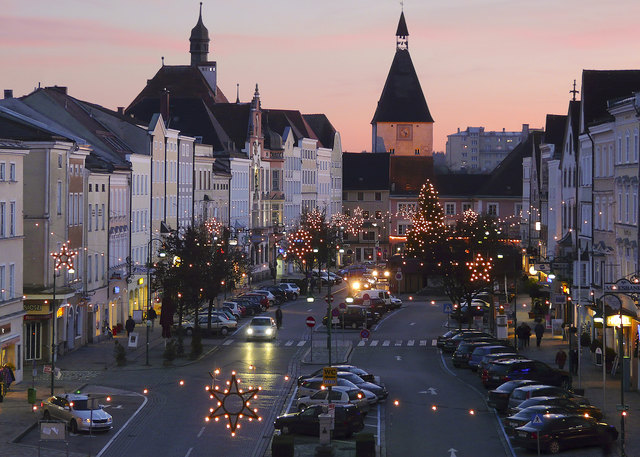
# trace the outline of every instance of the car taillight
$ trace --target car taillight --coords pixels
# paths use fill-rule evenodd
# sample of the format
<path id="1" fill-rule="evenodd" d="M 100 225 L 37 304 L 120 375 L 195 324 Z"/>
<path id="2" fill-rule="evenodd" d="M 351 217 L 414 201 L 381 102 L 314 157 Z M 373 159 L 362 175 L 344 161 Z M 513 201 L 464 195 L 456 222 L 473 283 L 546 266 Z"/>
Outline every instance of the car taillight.
<path id="1" fill-rule="evenodd" d="M 483 370 L 482 374 L 481 375 L 482 381 L 485 382 L 488 380 L 488 374 L 487 370 Z"/>
<path id="2" fill-rule="evenodd" d="M 43 408 L 44 406 L 44 402 L 41 402 L 40 407 Z"/>
<path id="3" fill-rule="evenodd" d="M 537 439 L 538 436 L 536 435 L 538 435 L 537 432 L 531 432 L 531 435 L 530 435 L 532 439 Z"/>
<path id="4" fill-rule="evenodd" d="M 509 381 L 510 381 L 510 377 L 506 375 L 502 377 L 502 381 L 503 383 Z"/>

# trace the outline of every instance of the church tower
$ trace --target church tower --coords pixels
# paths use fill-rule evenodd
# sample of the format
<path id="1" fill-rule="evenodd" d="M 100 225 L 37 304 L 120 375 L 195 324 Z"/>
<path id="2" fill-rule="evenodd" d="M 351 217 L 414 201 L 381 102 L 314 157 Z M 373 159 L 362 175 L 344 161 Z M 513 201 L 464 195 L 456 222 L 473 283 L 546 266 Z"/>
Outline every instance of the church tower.
<path id="1" fill-rule="evenodd" d="M 200 2 L 200 12 L 198 21 L 196 25 L 191 31 L 191 35 L 189 39 L 190 43 L 191 65 L 196 66 L 201 63 L 204 63 L 208 61 L 209 42 L 210 42 L 208 30 L 203 23 L 202 18 L 202 2 Z"/>
<path id="2" fill-rule="evenodd" d="M 405 19 L 402 11 L 396 33 L 396 52 L 372 121 L 372 152 L 387 152 L 396 156 L 408 156 L 431 157 L 433 152 L 433 125 L 434 121 L 431 115 L 418 78 L 409 53 L 408 44 L 408 38 L 409 34 Z"/>

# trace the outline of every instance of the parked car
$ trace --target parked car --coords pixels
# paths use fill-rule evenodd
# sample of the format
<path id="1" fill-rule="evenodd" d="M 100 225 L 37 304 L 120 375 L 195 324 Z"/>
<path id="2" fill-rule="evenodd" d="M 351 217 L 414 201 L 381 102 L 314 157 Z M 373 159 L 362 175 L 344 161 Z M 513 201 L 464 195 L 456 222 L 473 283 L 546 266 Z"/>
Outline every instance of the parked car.
<path id="1" fill-rule="evenodd" d="M 317 392 L 326 389 L 323 383 L 323 379 L 320 375 L 302 380 L 298 379 L 298 386 L 297 395 L 298 397 L 312 395 Z M 355 385 L 355 384 L 345 379 L 337 378 L 337 386 L 346 387 L 355 389 L 359 387 Z"/>
<path id="2" fill-rule="evenodd" d="M 338 379 L 345 379 L 351 382 L 357 386 L 361 389 L 365 389 L 375 394 L 378 398 L 378 400 L 383 400 L 387 398 L 388 392 L 384 385 L 368 382 L 364 380 L 359 376 L 353 373 L 349 372 L 344 372 L 338 371 L 337 374 Z"/>
<path id="3" fill-rule="evenodd" d="M 487 405 L 501 412 L 506 411 L 508 408 L 509 397 L 515 388 L 523 386 L 535 384 L 539 384 L 535 381 L 531 380 L 511 380 L 513 381 L 508 381 L 502 384 L 495 389 L 488 392 Z"/>
<path id="4" fill-rule="evenodd" d="M 376 378 L 375 376 L 360 368 L 353 365 L 332 365 L 332 367 L 336 368 L 340 371 L 353 373 L 357 375 L 365 381 L 369 382 L 376 383 Z M 318 377 L 322 376 L 323 368 L 320 368 L 314 372 L 309 375 L 303 376 L 299 376 L 297 382 L 299 386 L 304 380 L 309 379 L 314 377 Z"/>
<path id="5" fill-rule="evenodd" d="M 451 329 L 442 335 L 438 336 L 437 339 L 437 347 L 439 348 L 443 348 L 445 341 L 451 338 L 457 334 L 462 332 L 463 330 L 459 329 L 455 328 L 457 329 Z"/>
<path id="6" fill-rule="evenodd" d="M 575 396 L 574 394 L 560 387 L 538 384 L 534 384 L 532 385 L 522 386 L 515 389 L 509 397 L 509 414 L 514 414 L 523 408 L 518 407 L 524 401 L 534 397 L 544 397 L 542 396 L 554 397 L 571 398 Z"/>
<path id="7" fill-rule="evenodd" d="M 299 411 L 303 411 L 310 406 L 331 403 L 343 405 L 350 404 L 357 406 L 360 411 L 365 414 L 369 411 L 370 407 L 363 392 L 359 389 L 355 389 L 346 387 L 332 387 L 330 395 L 328 389 L 318 391 L 312 395 L 300 397 L 296 400 L 296 405 Z"/>
<path id="8" fill-rule="evenodd" d="M 102 405 L 93 404 L 88 395 L 76 394 L 72 394 L 66 393 L 52 396 L 41 402 L 41 408 L 43 411 L 43 420 L 57 419 L 68 425 L 71 433 L 76 433 L 80 430 L 90 431 L 88 430 L 103 431 L 111 429 L 113 424 L 112 416 L 103 409 Z"/>
<path id="9" fill-rule="evenodd" d="M 467 302 L 462 302 L 459 306 L 455 306 L 453 311 L 451 314 L 451 318 L 458 321 L 466 319 L 470 316 L 483 316 L 486 311 L 490 310 L 491 305 L 487 302 L 480 299 L 474 298 L 471 302 L 471 310 L 467 312 L 468 306 Z"/>
<path id="10" fill-rule="evenodd" d="M 263 295 L 267 298 L 268 302 L 268 306 L 266 307 L 270 307 L 273 306 L 277 304 L 277 300 L 275 296 L 269 291 L 265 289 L 256 289 L 251 291 L 251 293 L 259 294 Z"/>
<path id="11" fill-rule="evenodd" d="M 478 375 L 482 378 L 487 376 L 488 371 L 488 367 L 494 362 L 505 360 L 515 359 L 528 360 L 526 356 L 520 354 L 510 353 L 497 353 L 493 354 L 488 354 L 482 357 L 477 369 Z"/>
<path id="12" fill-rule="evenodd" d="M 276 300 L 276 304 L 281 304 L 287 301 L 288 299 L 287 295 L 285 291 L 279 287 L 275 285 L 268 285 L 270 286 L 265 286 L 263 289 L 273 294 Z"/>
<path id="13" fill-rule="evenodd" d="M 394 309 L 401 308 L 403 303 L 402 300 L 392 295 L 391 296 L 391 304 Z"/>
<path id="14" fill-rule="evenodd" d="M 444 341 L 444 344 L 441 350 L 445 353 L 453 353 L 457 348 L 460 343 L 465 340 L 471 340 L 481 338 L 492 337 L 492 335 L 484 332 L 472 330 L 468 331 L 465 330 Z"/>
<path id="15" fill-rule="evenodd" d="M 254 317 L 251 321 L 246 330 L 247 340 L 258 339 L 267 339 L 272 340 L 276 338 L 277 334 L 277 326 L 275 321 L 272 317 L 261 316 L 259 317 Z"/>
<path id="16" fill-rule="evenodd" d="M 292 283 L 288 283 L 284 282 L 286 283 L 280 283 L 278 286 L 287 292 L 291 294 L 293 298 L 291 299 L 295 300 L 299 297 L 300 293 L 300 289 L 296 284 Z"/>
<path id="17" fill-rule="evenodd" d="M 318 405 L 314 405 L 301 412 L 288 414 L 277 417 L 274 423 L 274 428 L 284 434 L 296 433 L 317 436 L 319 436 L 319 422 L 318 415 L 326 412 L 325 406 Z M 360 432 L 364 428 L 363 415 L 355 405 L 336 405 L 335 410 L 335 414 L 333 436 L 338 437 L 340 436 L 348 438 L 354 433 Z"/>
<path id="18" fill-rule="evenodd" d="M 462 367 L 466 368 L 470 367 L 468 363 L 472 353 L 477 348 L 492 345 L 495 341 L 494 339 L 487 337 L 485 338 L 474 339 L 469 341 L 462 341 L 452 356 L 452 363 L 454 367 L 458 368 Z"/>
<path id="19" fill-rule="evenodd" d="M 211 331 L 224 337 L 237 330 L 237 321 L 228 319 L 220 315 L 212 315 L 211 320 Z M 191 319 L 187 319 L 182 322 L 182 326 L 187 335 L 192 335 L 195 328 L 195 322 L 193 318 Z M 208 327 L 208 316 L 204 315 L 198 315 L 198 326 L 203 331 L 207 331 Z"/>
<path id="20" fill-rule="evenodd" d="M 558 414 L 571 415 L 579 414 L 572 410 L 569 410 L 561 406 L 552 406 L 542 404 L 544 405 L 536 405 L 525 408 L 510 416 L 504 419 L 503 424 L 505 431 L 508 435 L 513 435 L 516 428 L 523 426 L 534 419 L 536 415 Z M 602 419 L 593 416 L 597 420 Z"/>
<path id="21" fill-rule="evenodd" d="M 363 306 L 355 305 L 347 305 L 347 307 L 337 318 L 339 322 L 331 324 L 335 327 L 342 327 L 355 329 L 359 328 L 370 327 L 375 324 L 378 320 L 372 311 Z M 327 316 L 324 316 L 322 321 L 325 326 L 327 325 Z"/>
<path id="22" fill-rule="evenodd" d="M 224 301 L 222 306 L 230 310 L 238 319 L 245 316 L 246 314 L 246 308 L 242 306 L 242 305 L 235 301 Z"/>
<path id="23" fill-rule="evenodd" d="M 538 382 L 544 384 L 563 387 L 567 390 L 571 388 L 571 377 L 569 373 L 565 371 L 553 368 L 542 362 L 533 360 L 522 360 L 512 359 L 492 363 L 487 372 L 487 376 L 483 378 L 483 383 L 486 388 L 492 388 L 512 379 L 530 379 Z"/>
<path id="24" fill-rule="evenodd" d="M 525 425 L 515 429 L 514 444 L 532 450 L 536 450 L 538 446 L 544 451 L 555 454 L 564 449 L 599 445 L 602 439 L 603 434 L 608 434 L 611 441 L 615 441 L 619 434 L 614 426 L 598 422 L 594 419 L 581 416 L 571 416 L 556 414 L 542 415 L 542 424 L 534 424 L 530 422 Z"/>
<path id="25" fill-rule="evenodd" d="M 257 300 L 261 308 L 261 311 L 264 311 L 269 308 L 270 304 L 269 300 L 266 296 L 265 294 L 251 292 L 249 293 L 245 293 L 239 296 L 243 298 L 247 297 L 254 300 Z"/>
<path id="26" fill-rule="evenodd" d="M 263 311 L 263 307 L 261 303 L 262 297 L 254 297 L 240 296 L 232 299 L 232 300 L 245 308 L 245 312 L 247 316 L 251 316 L 259 314 Z"/>
<path id="27" fill-rule="evenodd" d="M 538 396 L 540 397 L 534 397 L 524 401 L 518 406 L 519 410 L 527 409 L 533 406 L 555 406 L 564 408 L 567 412 L 567 414 L 574 414 L 585 415 L 585 414 L 598 420 L 602 419 L 603 415 L 602 411 L 596 407 L 589 404 L 589 401 L 584 397 L 580 396 L 576 396 L 568 398 L 564 397 Z"/>
<path id="28" fill-rule="evenodd" d="M 485 355 L 496 353 L 504 354 L 507 353 L 516 354 L 516 350 L 511 346 L 505 346 L 503 343 L 498 345 L 485 345 L 480 347 L 476 347 L 470 355 L 468 362 L 469 367 L 474 371 L 477 371 L 481 361 Z"/>

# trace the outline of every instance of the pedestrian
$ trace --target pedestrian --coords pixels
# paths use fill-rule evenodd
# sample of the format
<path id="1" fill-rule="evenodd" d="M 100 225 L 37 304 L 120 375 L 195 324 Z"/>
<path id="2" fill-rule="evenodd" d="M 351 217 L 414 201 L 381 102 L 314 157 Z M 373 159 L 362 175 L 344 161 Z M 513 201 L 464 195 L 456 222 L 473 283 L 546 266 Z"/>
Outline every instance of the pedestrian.
<path id="1" fill-rule="evenodd" d="M 280 306 L 278 306 L 277 311 L 276 309 L 275 314 L 277 329 L 280 329 L 282 325 L 282 311 Z"/>
<path id="2" fill-rule="evenodd" d="M 610 456 L 612 452 L 612 443 L 613 439 L 609 432 L 603 428 L 599 428 L 598 433 L 598 443 L 602 451 L 602 456 Z"/>
<path id="3" fill-rule="evenodd" d="M 567 356 L 567 355 L 563 350 L 559 350 L 556 354 L 555 361 L 561 371 L 563 369 L 566 362 Z"/>
<path id="4" fill-rule="evenodd" d="M 575 375 L 578 373 L 578 351 L 577 349 L 574 349 L 570 350 L 570 363 L 571 373 Z"/>
<path id="5" fill-rule="evenodd" d="M 541 345 L 541 341 L 543 337 L 545 331 L 545 327 L 542 323 L 542 322 L 538 321 L 534 328 L 535 333 L 536 337 L 536 342 L 538 349 Z"/>
<path id="6" fill-rule="evenodd" d="M 523 329 L 524 337 L 524 341 L 525 347 L 529 347 L 530 340 L 531 334 L 531 329 L 529 325 L 525 322 L 523 325 L 524 331 Z"/>
<path id="7" fill-rule="evenodd" d="M 151 330 L 153 330 L 154 326 L 155 319 L 157 318 L 157 314 L 154 308 L 152 307 L 148 310 L 147 315 L 147 319 L 151 321 Z"/>
<path id="8" fill-rule="evenodd" d="M 125 323 L 125 328 L 127 332 L 127 337 L 129 337 L 131 332 L 135 329 L 135 322 L 132 318 L 132 316 L 129 316 L 129 317 Z"/>
<path id="9" fill-rule="evenodd" d="M 524 346 L 524 330 L 523 323 L 521 323 L 516 329 L 516 334 L 518 341 L 518 350 L 522 350 Z"/>

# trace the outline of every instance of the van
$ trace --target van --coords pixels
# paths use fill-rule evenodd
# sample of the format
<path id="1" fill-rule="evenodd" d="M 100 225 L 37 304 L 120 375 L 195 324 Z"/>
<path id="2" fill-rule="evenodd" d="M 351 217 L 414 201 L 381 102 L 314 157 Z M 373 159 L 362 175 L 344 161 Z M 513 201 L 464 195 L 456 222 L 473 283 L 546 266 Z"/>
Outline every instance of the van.
<path id="1" fill-rule="evenodd" d="M 378 289 L 372 289 L 368 290 L 362 290 L 357 292 L 354 298 L 363 298 L 364 294 L 368 294 L 371 299 L 377 298 L 382 299 L 384 303 L 387 310 L 393 308 L 392 302 L 391 300 L 391 296 L 388 290 Z"/>

